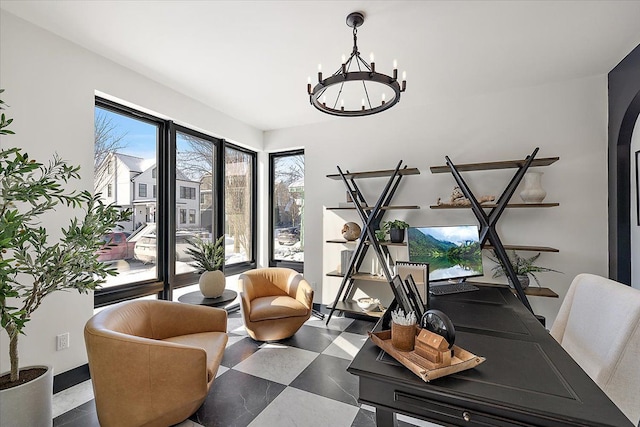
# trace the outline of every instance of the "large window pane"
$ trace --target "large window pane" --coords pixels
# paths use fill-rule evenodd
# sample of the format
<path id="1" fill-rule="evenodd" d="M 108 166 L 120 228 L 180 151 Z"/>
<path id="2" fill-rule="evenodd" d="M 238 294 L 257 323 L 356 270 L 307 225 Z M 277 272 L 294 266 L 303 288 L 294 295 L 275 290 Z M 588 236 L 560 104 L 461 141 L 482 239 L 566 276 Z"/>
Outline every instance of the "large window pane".
<path id="1" fill-rule="evenodd" d="M 214 179 L 215 175 L 214 170 L 216 162 L 214 145 L 212 141 L 179 131 L 176 134 L 176 207 L 177 211 L 176 232 L 176 274 L 180 274 L 195 271 L 194 267 L 189 264 L 191 260 L 186 251 L 189 246 L 189 240 L 198 237 L 208 241 L 215 239 L 215 223 L 216 201 Z"/>
<path id="2" fill-rule="evenodd" d="M 271 218 L 273 242 L 272 247 L 272 261 L 285 261 L 304 262 L 304 254 L 304 152 L 299 152 L 271 154 Z"/>
<path id="3" fill-rule="evenodd" d="M 256 209 L 253 205 L 253 174 L 255 157 L 249 153 L 230 147 L 226 147 L 225 152 L 225 247 L 226 265 L 242 262 L 253 261 L 253 213 Z"/>
<path id="4" fill-rule="evenodd" d="M 119 272 L 118 276 L 108 277 L 105 287 L 125 284 L 157 278 L 158 274 L 155 262 L 157 255 L 155 241 L 157 204 L 155 197 L 149 197 L 147 189 L 156 185 L 155 176 L 152 172 L 156 166 L 158 139 L 158 125 L 96 106 L 95 110 L 94 181 L 94 189 L 105 203 L 114 203 L 133 212 L 131 221 L 121 224 L 104 238 L 105 244 L 99 254 L 99 259 L 114 264 Z"/>

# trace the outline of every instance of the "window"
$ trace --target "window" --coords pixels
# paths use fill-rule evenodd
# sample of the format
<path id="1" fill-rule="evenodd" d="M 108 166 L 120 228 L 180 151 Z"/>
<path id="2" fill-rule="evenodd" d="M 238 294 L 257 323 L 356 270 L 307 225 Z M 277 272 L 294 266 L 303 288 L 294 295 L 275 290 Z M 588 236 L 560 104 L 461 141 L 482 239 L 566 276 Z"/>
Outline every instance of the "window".
<path id="1" fill-rule="evenodd" d="M 255 263 L 254 247 L 255 243 L 254 231 L 256 227 L 256 219 L 255 210 L 256 198 L 255 187 L 256 165 L 255 154 L 238 148 L 227 145 L 225 151 L 225 178 L 224 182 L 225 200 L 225 226 L 226 242 L 225 249 L 226 265 L 241 263 Z"/>
<path id="2" fill-rule="evenodd" d="M 146 197 L 146 184 L 134 181 L 135 185 L 130 184 L 136 178 L 149 182 L 153 181 L 149 168 L 156 165 L 163 126 L 162 121 L 105 100 L 97 99 L 94 113 L 94 192 L 102 194 L 103 202 L 116 204 L 132 212 L 131 221 L 120 224 L 119 230 L 125 234 L 115 234 L 115 239 L 122 239 L 124 235 L 129 236 L 127 241 L 115 241 L 115 243 L 126 246 L 121 253 L 121 257 L 113 265 L 119 273 L 115 276 L 108 276 L 101 289 L 96 291 L 96 304 L 109 299 L 108 295 L 112 295 L 125 289 L 139 295 L 156 293 L 162 289 L 162 284 L 158 284 L 159 272 L 156 263 L 156 247 L 140 245 L 141 237 L 152 234 L 155 240 L 156 224 L 155 212 L 159 206 L 153 201 L 136 201 L 135 189 L 140 197 Z"/>
<path id="3" fill-rule="evenodd" d="M 269 172 L 270 186 L 270 266 L 282 265 L 302 271 L 304 258 L 304 150 L 286 152 L 270 154 Z"/>
<path id="4" fill-rule="evenodd" d="M 188 199 L 195 200 L 196 198 L 196 189 L 197 188 L 180 186 L 180 198 L 183 199 Z"/>
<path id="5" fill-rule="evenodd" d="M 149 296 L 171 300 L 173 288 L 195 284 L 199 278 L 187 252 L 190 241 L 195 237 L 212 240 L 225 234 L 225 275 L 232 275 L 255 267 L 256 195 L 256 153 L 227 143 L 222 140 L 192 130 L 101 98 L 96 98 L 95 115 L 95 173 L 94 190 L 110 198 L 104 202 L 114 203 L 133 212 L 131 222 L 120 224 L 124 241 L 128 248 L 125 255 L 114 264 L 119 274 L 108 278 L 104 286 L 95 292 L 95 303 L 98 308 L 119 301 Z"/>

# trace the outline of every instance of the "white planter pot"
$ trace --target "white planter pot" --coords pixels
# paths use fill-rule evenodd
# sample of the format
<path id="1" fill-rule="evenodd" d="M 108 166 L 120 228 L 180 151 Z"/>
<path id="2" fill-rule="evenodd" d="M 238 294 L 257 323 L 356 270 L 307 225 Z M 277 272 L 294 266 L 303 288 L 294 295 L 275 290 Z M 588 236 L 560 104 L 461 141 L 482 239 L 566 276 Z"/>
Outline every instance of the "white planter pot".
<path id="1" fill-rule="evenodd" d="M 226 284 L 224 273 L 221 271 L 206 271 L 200 276 L 199 283 L 199 287 L 202 294 L 207 298 L 215 298 L 221 296 L 224 291 Z"/>
<path id="2" fill-rule="evenodd" d="M 46 368 L 47 372 L 34 380 L 13 388 L 0 391 L 0 426 L 5 427 L 51 427 L 53 423 L 52 414 L 53 378 L 53 369 L 49 366 L 30 366 L 19 369 L 22 371 L 34 368 Z"/>

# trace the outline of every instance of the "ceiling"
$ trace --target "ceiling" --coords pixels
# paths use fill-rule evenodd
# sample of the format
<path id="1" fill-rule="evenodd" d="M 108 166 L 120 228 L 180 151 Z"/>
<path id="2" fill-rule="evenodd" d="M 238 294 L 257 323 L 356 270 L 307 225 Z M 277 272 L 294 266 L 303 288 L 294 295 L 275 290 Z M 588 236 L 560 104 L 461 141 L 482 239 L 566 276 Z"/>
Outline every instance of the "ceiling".
<path id="1" fill-rule="evenodd" d="M 1 8 L 259 129 L 270 130 L 341 119 L 321 113 L 310 106 L 306 86 L 308 75 L 315 79 L 318 64 L 322 63 L 326 74 L 338 69 L 343 54 L 350 54 L 353 34 L 344 21 L 351 11 L 364 11 L 365 22 L 358 32 L 358 44 L 365 60 L 374 51 L 377 71 L 390 73 L 393 59 L 397 59 L 399 69 L 407 71 L 407 89 L 396 109 L 417 107 L 453 96 L 503 90 L 607 73 L 640 42 L 640 1 L 258 1 L 24 1 L 0 0 Z"/>

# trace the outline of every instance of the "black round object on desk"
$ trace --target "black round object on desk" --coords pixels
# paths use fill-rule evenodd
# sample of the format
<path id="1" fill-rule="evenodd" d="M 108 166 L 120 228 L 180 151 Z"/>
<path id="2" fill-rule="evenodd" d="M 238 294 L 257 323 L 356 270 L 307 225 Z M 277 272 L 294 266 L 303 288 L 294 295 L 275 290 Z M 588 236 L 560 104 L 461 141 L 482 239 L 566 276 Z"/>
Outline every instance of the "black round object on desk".
<path id="1" fill-rule="evenodd" d="M 447 315 L 442 312 L 442 311 L 434 309 L 429 309 L 423 316 L 420 323 L 421 327 L 441 336 L 445 338 L 449 345 L 450 350 L 454 344 L 455 338 L 455 329 L 453 324 Z"/>

